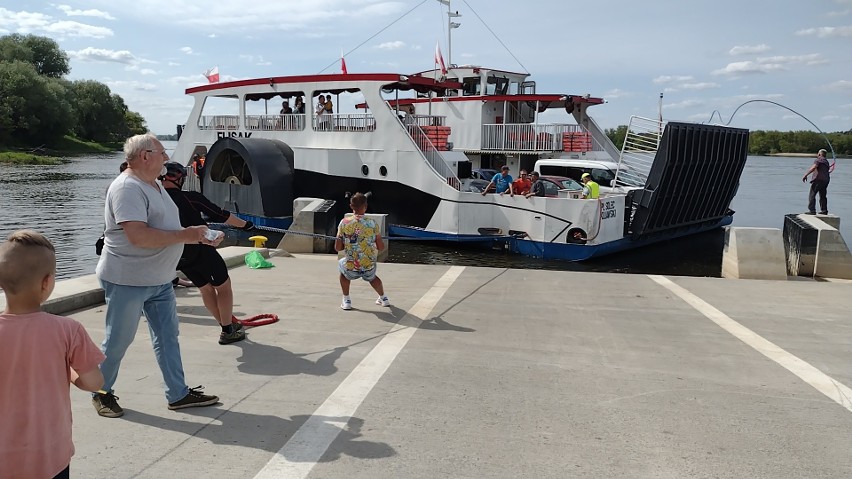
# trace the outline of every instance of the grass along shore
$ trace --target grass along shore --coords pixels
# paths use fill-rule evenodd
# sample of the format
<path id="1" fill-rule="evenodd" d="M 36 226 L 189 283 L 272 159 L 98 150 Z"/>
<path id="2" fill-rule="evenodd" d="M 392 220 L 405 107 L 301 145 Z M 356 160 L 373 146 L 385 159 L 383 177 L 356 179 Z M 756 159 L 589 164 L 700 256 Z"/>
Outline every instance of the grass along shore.
<path id="1" fill-rule="evenodd" d="M 90 142 L 66 135 L 56 144 L 37 147 L 8 147 L 0 144 L 0 163 L 24 165 L 55 165 L 67 161 L 67 156 L 90 153 L 107 153 L 119 150 L 122 146 L 121 142 L 102 143 Z"/>

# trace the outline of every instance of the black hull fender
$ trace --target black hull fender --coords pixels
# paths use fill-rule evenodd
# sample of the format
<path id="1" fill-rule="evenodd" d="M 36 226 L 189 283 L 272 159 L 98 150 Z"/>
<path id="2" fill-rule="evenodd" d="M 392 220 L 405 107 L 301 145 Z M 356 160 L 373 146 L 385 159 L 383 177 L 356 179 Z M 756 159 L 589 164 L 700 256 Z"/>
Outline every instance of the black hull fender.
<path id="1" fill-rule="evenodd" d="M 209 199 L 229 210 L 264 217 L 283 217 L 292 216 L 293 211 L 294 159 L 293 151 L 286 143 L 276 140 L 258 138 L 222 138 L 212 145 L 207 155 L 204 176 L 202 180 L 202 190 Z"/>

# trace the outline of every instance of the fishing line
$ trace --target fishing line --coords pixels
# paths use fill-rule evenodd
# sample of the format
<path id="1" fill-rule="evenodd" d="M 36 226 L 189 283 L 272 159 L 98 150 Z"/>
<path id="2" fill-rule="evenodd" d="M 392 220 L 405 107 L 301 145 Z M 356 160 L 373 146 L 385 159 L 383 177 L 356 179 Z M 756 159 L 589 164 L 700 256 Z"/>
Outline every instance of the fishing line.
<path id="1" fill-rule="evenodd" d="M 749 100 L 739 105 L 732 114 L 728 122 L 724 122 L 721 114 L 718 110 L 714 110 L 711 114 L 710 120 L 707 122 L 709 123 L 713 121 L 714 116 L 718 115 L 720 122 L 726 126 L 729 126 L 734 117 L 740 108 L 750 103 L 759 102 L 769 103 L 776 106 L 783 108 L 797 115 L 802 118 L 814 127 L 822 136 L 830 148 L 832 155 L 832 163 L 829 170 L 830 172 L 834 172 L 836 161 L 836 156 L 832 145 L 825 133 L 810 120 L 802 114 L 782 104 L 770 100 L 758 99 L 752 99 L 754 100 Z"/>
<path id="2" fill-rule="evenodd" d="M 525 73 L 529 74 L 529 71 L 496 34 L 484 20 L 480 16 L 466 0 L 462 0 L 474 14 L 483 24 L 488 30 L 503 47 L 515 60 L 523 69 Z"/>

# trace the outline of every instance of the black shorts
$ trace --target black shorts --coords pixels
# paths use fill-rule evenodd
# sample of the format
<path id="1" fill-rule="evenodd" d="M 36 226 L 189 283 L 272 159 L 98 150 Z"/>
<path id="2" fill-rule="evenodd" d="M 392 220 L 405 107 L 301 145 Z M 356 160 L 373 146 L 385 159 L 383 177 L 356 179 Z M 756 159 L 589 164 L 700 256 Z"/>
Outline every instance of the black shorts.
<path id="1" fill-rule="evenodd" d="M 187 245 L 184 250 L 184 254 L 178 265 L 178 269 L 197 287 L 201 287 L 211 283 L 214 287 L 220 286 L 229 279 L 228 269 L 224 261 L 215 248 L 205 245 Z"/>

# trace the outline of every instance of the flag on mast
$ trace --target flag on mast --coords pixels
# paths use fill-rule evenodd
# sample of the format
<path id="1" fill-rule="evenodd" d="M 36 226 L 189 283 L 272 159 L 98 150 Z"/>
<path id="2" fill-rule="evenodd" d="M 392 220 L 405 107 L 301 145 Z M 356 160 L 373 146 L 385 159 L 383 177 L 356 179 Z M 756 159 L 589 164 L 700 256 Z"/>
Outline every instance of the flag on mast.
<path id="1" fill-rule="evenodd" d="M 218 66 L 216 66 L 206 71 L 205 70 L 204 75 L 208 79 L 208 83 L 219 83 L 219 73 Z"/>
<path id="2" fill-rule="evenodd" d="M 446 75 L 448 72 L 443 57 L 441 53 L 440 46 L 439 42 L 436 42 L 435 61 L 435 65 L 439 66 L 442 75 Z"/>
<path id="3" fill-rule="evenodd" d="M 341 49 L 341 73 L 344 74 L 348 74 L 347 66 L 346 65 L 345 58 L 343 54 L 343 52 Z"/>

